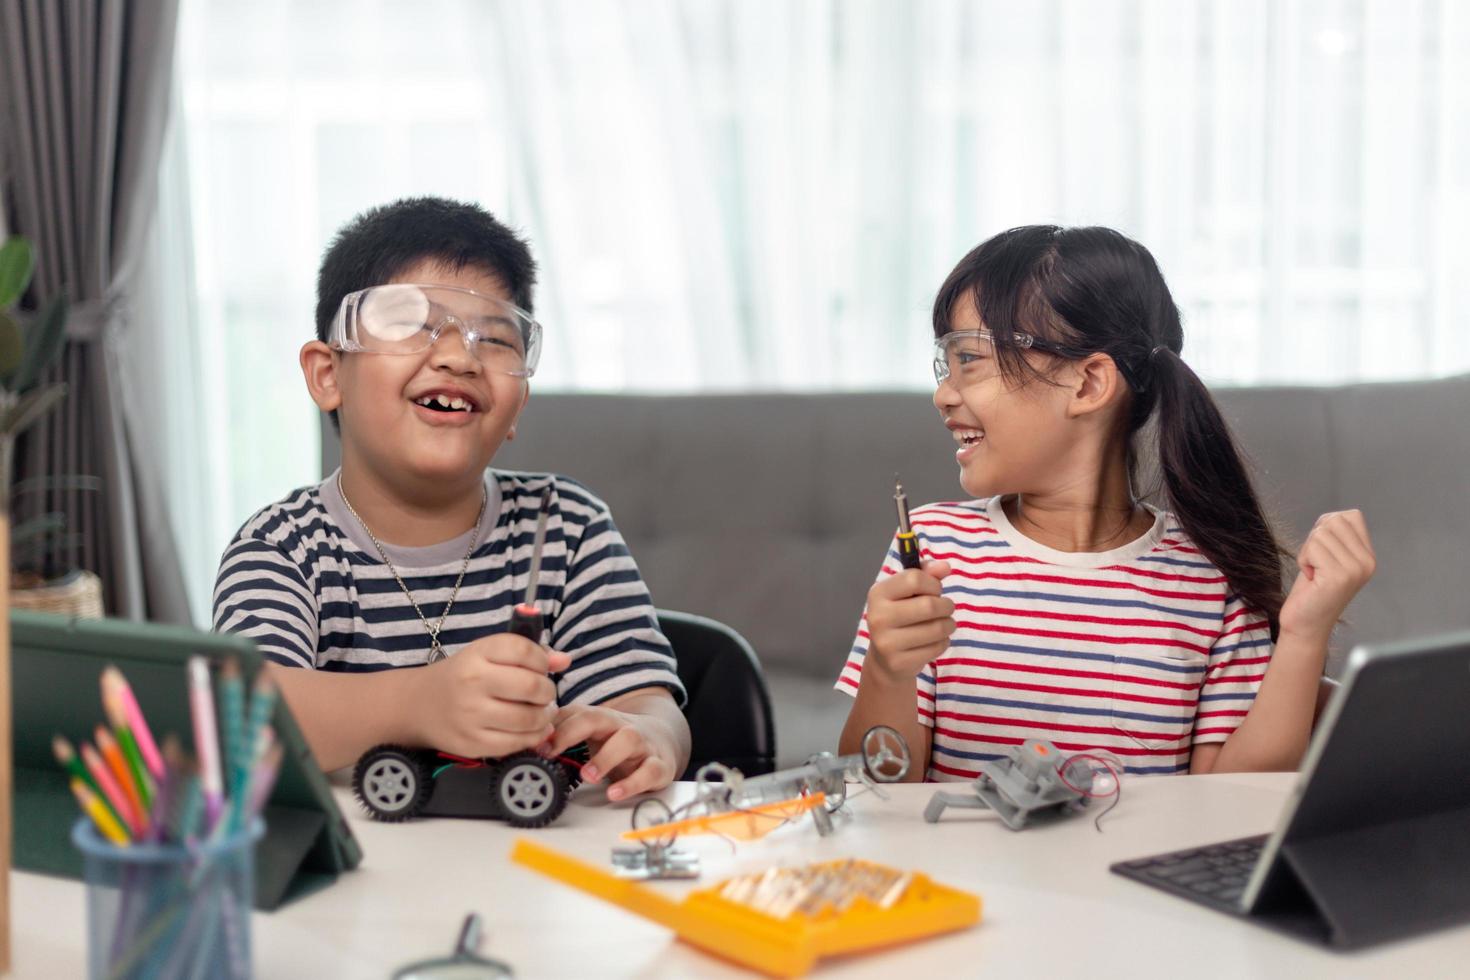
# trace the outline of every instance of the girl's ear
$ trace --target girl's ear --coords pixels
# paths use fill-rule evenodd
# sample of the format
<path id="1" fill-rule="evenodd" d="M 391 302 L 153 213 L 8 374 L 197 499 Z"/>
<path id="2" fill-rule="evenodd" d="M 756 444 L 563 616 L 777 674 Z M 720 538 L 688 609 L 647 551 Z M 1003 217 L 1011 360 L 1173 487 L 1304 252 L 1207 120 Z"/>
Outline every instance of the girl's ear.
<path id="1" fill-rule="evenodd" d="M 1098 352 L 1071 363 L 1070 396 L 1066 411 L 1068 418 L 1078 418 L 1093 414 L 1106 408 L 1122 397 L 1127 387 L 1117 366 L 1111 356 Z"/>
<path id="2" fill-rule="evenodd" d="M 299 355 L 299 361 L 310 396 L 322 412 L 331 412 L 340 408 L 342 401 L 338 375 L 339 364 L 336 352 L 320 341 L 312 340 L 303 346 Z"/>

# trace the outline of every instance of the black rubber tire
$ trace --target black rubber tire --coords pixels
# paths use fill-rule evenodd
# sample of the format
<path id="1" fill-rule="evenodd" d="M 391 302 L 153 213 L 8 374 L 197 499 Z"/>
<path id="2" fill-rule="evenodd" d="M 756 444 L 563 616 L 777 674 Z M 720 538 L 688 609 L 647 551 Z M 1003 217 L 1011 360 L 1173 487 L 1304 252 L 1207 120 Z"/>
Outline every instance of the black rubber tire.
<path id="1" fill-rule="evenodd" d="M 384 822 L 401 822 L 411 819 L 420 813 L 432 790 L 432 773 L 419 752 L 402 746 L 386 744 L 377 746 L 362 755 L 354 768 L 352 786 L 358 801 L 374 819 Z"/>
<path id="2" fill-rule="evenodd" d="M 511 826 L 522 828 L 536 828 L 546 826 L 556 819 L 566 807 L 570 791 L 566 768 L 562 763 L 544 758 L 533 752 L 526 751 L 508 756 L 493 764 L 493 772 L 489 788 L 493 806 L 498 814 Z"/>

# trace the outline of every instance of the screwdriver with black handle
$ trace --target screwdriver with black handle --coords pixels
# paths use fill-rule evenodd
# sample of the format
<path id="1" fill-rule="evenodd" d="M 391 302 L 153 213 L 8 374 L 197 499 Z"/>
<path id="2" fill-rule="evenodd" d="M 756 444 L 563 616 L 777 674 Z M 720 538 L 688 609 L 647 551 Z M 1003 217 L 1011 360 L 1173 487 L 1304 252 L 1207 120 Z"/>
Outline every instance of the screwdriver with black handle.
<path id="1" fill-rule="evenodd" d="M 543 617 L 536 602 L 547 518 L 552 492 L 548 485 L 541 496 L 534 536 L 532 554 L 524 600 L 514 607 L 509 627 L 509 632 L 526 638 L 539 645 L 544 629 Z"/>

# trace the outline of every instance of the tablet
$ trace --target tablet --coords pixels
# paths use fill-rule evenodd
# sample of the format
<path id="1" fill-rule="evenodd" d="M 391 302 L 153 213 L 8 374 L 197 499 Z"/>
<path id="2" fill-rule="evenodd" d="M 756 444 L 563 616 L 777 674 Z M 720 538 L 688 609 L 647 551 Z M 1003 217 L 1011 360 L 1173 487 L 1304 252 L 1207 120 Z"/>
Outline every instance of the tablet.
<path id="1" fill-rule="evenodd" d="M 216 679 L 220 662 L 235 658 L 249 686 L 265 661 L 248 638 L 180 627 L 112 619 L 80 619 L 18 610 L 11 613 L 14 780 L 14 865 L 19 869 L 81 878 L 82 858 L 70 843 L 69 831 L 80 813 L 68 786 L 68 775 L 53 758 L 52 737 L 60 733 L 76 745 L 91 740 L 94 728 L 105 720 L 98 681 L 104 668 L 114 664 L 124 673 L 157 740 L 172 732 L 193 755 L 193 737 L 187 690 L 186 661 L 195 654 L 210 660 Z M 328 884 L 361 861 L 361 851 L 285 701 L 280 700 L 271 723 L 284 750 L 280 775 L 264 813 L 267 832 L 255 849 L 255 907 L 267 911 Z"/>
<path id="2" fill-rule="evenodd" d="M 1111 870 L 1161 890 L 1308 939 L 1348 950 L 1470 921 L 1470 709 L 1470 632 L 1354 649 L 1342 683 L 1318 724 L 1291 795 L 1273 833 L 1122 862 Z"/>

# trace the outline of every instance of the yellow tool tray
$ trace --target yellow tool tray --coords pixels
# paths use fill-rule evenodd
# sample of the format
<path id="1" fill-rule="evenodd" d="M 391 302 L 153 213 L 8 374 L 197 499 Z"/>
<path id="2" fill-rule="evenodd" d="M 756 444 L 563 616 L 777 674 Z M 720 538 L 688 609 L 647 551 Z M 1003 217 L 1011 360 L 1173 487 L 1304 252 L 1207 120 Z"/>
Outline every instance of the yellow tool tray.
<path id="1" fill-rule="evenodd" d="M 901 872 L 880 864 L 855 860 L 817 863 L 793 869 L 774 869 L 768 873 L 830 882 L 836 874 L 890 884 L 881 898 L 847 892 L 838 907 L 813 894 L 799 902 L 735 900 L 733 896 L 756 889 L 758 876 L 736 879 L 691 892 L 677 902 L 652 888 L 523 838 L 512 847 L 511 860 L 675 930 L 681 939 L 710 952 L 772 976 L 793 977 L 807 973 L 821 957 L 850 954 L 903 943 L 971 926 L 981 919 L 981 899 L 976 895 L 943 885 L 918 872 Z"/>

